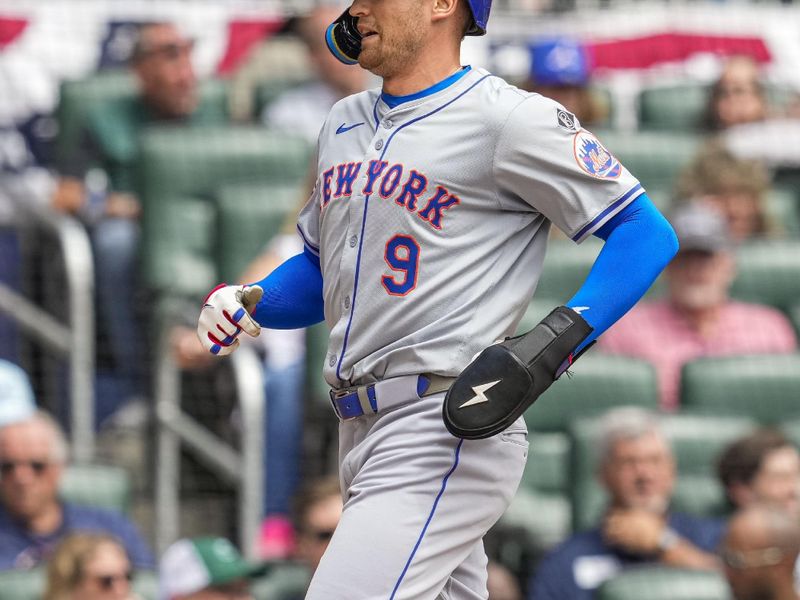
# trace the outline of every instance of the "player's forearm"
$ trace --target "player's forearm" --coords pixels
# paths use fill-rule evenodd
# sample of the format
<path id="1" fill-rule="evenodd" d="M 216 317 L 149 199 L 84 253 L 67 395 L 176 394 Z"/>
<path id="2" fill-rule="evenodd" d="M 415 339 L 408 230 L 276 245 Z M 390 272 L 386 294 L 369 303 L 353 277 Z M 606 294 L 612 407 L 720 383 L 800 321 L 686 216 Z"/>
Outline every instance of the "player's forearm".
<path id="1" fill-rule="evenodd" d="M 606 241 L 583 285 L 566 305 L 577 310 L 594 329 L 591 335 L 579 346 L 578 351 L 593 341 L 625 314 L 646 292 L 677 251 L 678 243 L 672 227 L 655 207 L 646 195 L 642 194 L 607 223 L 594 234 Z"/>
<path id="2" fill-rule="evenodd" d="M 253 317 L 261 326 L 273 329 L 292 329 L 310 326 L 324 320 L 322 280 L 319 259 L 308 251 L 304 252 L 289 259 L 279 266 L 264 279 L 255 283 L 263 288 L 265 294 L 257 305 Z"/>

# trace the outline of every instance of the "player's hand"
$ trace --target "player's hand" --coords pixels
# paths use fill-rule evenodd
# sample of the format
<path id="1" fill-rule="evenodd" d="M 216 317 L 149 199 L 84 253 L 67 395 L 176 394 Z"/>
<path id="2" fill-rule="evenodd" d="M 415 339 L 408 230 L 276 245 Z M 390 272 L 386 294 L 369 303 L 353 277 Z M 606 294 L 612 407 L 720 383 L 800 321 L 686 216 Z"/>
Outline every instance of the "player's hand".
<path id="1" fill-rule="evenodd" d="M 645 555 L 654 554 L 658 552 L 660 541 L 666 527 L 666 523 L 662 517 L 649 511 L 641 509 L 620 509 L 611 511 L 606 517 L 603 526 L 603 536 L 610 545 L 623 549 L 632 554 Z"/>
<path id="2" fill-rule="evenodd" d="M 210 292 L 201 310 L 197 328 L 198 336 L 204 348 L 213 354 L 223 356 L 232 353 L 239 345 L 238 335 L 243 331 L 254 338 L 260 334 L 260 325 L 250 316 L 263 295 L 263 289 L 258 286 L 245 286 L 241 285 L 231 286 L 221 284 Z"/>

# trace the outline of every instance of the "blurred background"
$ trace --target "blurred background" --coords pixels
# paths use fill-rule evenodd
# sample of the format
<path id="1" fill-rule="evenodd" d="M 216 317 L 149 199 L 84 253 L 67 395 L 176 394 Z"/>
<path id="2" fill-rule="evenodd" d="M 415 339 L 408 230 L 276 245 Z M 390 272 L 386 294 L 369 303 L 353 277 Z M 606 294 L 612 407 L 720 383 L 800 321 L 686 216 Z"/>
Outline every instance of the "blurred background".
<path id="1" fill-rule="evenodd" d="M 210 361 L 195 338 L 195 321 L 204 296 L 217 282 L 253 282 L 302 248 L 293 223 L 309 192 L 309 163 L 319 129 L 333 102 L 381 83 L 357 67 L 345 67 L 330 57 L 321 34 L 345 5 L 267 0 L 0 0 L 0 598 L 189 598 L 197 591 L 176 584 L 187 556 L 200 557 L 203 584 L 230 598 L 298 599 L 335 526 L 342 505 L 336 494 L 336 423 L 321 372 L 327 338 L 324 326 L 293 332 L 265 331 L 228 360 Z M 791 2 L 745 1 L 494 0 L 488 36 L 465 40 L 462 63 L 485 67 L 513 84 L 561 101 L 634 174 L 677 229 L 682 251 L 642 302 L 529 411 L 530 453 L 525 477 L 511 508 L 487 537 L 492 600 L 521 598 L 684 599 L 779 597 L 775 581 L 791 581 L 800 538 L 789 525 L 800 525 L 800 358 L 796 342 L 800 324 L 800 7 Z M 518 328 L 526 331 L 578 289 L 601 245 L 594 237 L 579 246 L 555 231 L 537 291 Z M 757 514 L 741 516 L 758 534 L 734 535 L 731 514 L 763 505 L 788 518 L 780 527 Z M 215 565 L 229 559 L 238 566 L 235 576 L 219 576 Z M 86 530 L 107 534 L 76 539 L 73 533 Z M 756 596 L 765 585 L 774 596 Z"/>

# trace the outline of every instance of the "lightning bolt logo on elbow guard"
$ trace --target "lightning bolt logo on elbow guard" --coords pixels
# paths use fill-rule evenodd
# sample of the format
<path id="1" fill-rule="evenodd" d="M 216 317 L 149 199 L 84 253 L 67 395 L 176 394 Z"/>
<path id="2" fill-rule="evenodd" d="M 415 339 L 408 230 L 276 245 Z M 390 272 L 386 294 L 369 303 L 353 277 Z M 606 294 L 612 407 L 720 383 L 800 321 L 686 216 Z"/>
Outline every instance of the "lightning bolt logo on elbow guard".
<path id="1" fill-rule="evenodd" d="M 497 380 L 492 382 L 476 386 L 472 386 L 472 390 L 476 395 L 462 404 L 457 408 L 461 409 L 470 406 L 479 404 L 489 402 L 489 398 L 484 394 L 487 390 L 498 384 L 502 380 Z"/>

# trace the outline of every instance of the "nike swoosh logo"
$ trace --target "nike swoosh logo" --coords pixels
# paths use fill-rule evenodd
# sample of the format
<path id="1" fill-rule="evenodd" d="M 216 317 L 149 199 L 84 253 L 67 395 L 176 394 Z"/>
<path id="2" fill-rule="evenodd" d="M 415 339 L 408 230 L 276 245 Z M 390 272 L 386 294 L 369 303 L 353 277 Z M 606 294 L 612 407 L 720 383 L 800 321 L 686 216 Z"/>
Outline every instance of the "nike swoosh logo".
<path id="1" fill-rule="evenodd" d="M 338 135 L 344 133 L 361 125 L 365 124 L 364 122 L 360 122 L 353 125 L 348 126 L 347 127 L 345 123 L 343 123 L 338 127 L 336 131 L 336 135 Z"/>

